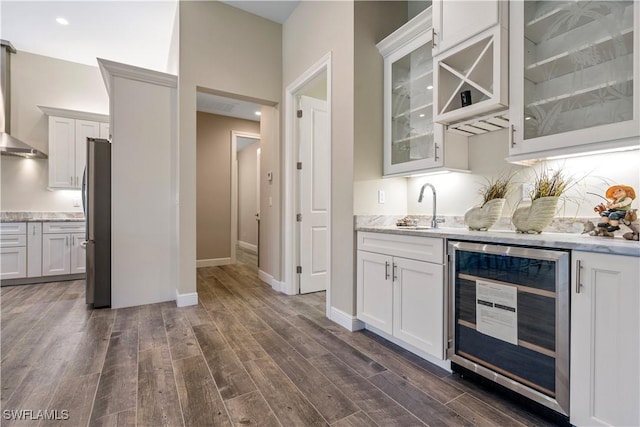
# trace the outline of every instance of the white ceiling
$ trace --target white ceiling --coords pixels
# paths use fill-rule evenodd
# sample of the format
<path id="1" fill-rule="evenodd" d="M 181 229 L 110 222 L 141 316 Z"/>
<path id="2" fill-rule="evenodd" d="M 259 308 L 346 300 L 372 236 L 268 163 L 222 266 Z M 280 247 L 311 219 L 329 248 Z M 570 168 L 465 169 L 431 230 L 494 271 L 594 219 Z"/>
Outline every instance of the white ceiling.
<path id="1" fill-rule="evenodd" d="M 11 1 L 1 0 L 0 5 L 0 38 L 10 41 L 19 53 L 23 51 L 89 65 L 97 66 L 96 58 L 102 58 L 159 71 L 166 71 L 171 38 L 177 6 L 176 0 L 168 1 Z M 56 22 L 56 17 L 63 17 L 69 21 L 69 25 L 63 26 Z"/>
<path id="2" fill-rule="evenodd" d="M 177 0 L 101 1 L 30 1 L 0 0 L 0 38 L 10 41 L 18 52 L 28 52 L 97 67 L 96 57 L 163 72 L 167 71 L 170 45 L 177 7 Z M 198 93 L 198 110 L 217 114 L 254 120 L 260 120 L 254 113 L 260 109 L 259 105 L 243 101 Z M 298 4 L 299 0 L 277 1 L 268 0 L 256 1 L 232 0 L 223 3 L 282 24 Z M 55 21 L 59 16 L 69 20 L 69 25 L 63 27 Z"/>

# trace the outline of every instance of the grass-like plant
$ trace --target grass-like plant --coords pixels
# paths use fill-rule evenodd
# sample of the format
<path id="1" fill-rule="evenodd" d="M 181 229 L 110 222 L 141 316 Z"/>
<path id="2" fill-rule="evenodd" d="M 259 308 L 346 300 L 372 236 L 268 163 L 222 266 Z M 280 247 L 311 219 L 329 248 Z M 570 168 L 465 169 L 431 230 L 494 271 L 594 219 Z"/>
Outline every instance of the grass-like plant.
<path id="1" fill-rule="evenodd" d="M 534 184 L 534 188 L 530 195 L 531 201 L 543 197 L 548 197 L 552 196 L 559 197 L 567 190 L 570 180 L 564 176 L 560 170 L 552 172 L 544 168 L 536 177 Z"/>
<path id="2" fill-rule="evenodd" d="M 513 175 L 505 175 L 507 176 L 502 176 L 495 179 L 491 178 L 486 179 L 487 182 L 480 188 L 479 192 L 483 199 L 483 206 L 489 201 L 495 199 L 502 198 L 506 198 L 507 194 L 511 191 L 512 187 L 512 182 Z"/>

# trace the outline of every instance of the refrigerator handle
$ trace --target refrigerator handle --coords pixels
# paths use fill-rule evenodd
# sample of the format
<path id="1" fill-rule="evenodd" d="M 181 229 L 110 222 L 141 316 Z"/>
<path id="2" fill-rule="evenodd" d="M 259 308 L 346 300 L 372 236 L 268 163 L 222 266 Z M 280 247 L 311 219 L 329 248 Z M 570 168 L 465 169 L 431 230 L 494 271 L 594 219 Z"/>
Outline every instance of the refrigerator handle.
<path id="1" fill-rule="evenodd" d="M 87 170 L 86 165 L 83 172 L 82 181 L 82 189 L 81 187 L 82 202 L 83 210 L 85 218 L 87 217 L 86 200 L 86 178 Z"/>

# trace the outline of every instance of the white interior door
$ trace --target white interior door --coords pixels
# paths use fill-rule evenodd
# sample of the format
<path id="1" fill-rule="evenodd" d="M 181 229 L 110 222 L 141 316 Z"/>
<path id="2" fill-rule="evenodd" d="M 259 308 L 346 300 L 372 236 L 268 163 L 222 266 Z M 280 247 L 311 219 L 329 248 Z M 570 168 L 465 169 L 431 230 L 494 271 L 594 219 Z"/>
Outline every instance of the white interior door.
<path id="1" fill-rule="evenodd" d="M 301 220 L 299 226 L 300 246 L 299 244 L 301 272 L 299 276 L 300 284 L 300 293 L 308 293 L 326 290 L 327 284 L 327 275 L 329 240 L 328 219 L 330 181 L 329 158 L 330 154 L 328 118 L 326 101 L 308 97 L 302 95 L 299 106 L 302 113 L 299 123 L 299 161 L 301 161 L 299 195 Z"/>

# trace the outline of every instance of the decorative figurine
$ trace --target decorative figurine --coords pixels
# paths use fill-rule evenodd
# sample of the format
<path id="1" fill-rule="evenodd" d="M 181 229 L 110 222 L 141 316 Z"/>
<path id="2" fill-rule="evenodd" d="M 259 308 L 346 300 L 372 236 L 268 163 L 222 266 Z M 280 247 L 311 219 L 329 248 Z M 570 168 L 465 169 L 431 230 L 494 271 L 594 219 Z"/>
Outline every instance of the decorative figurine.
<path id="1" fill-rule="evenodd" d="M 593 209 L 600 214 L 602 222 L 597 224 L 598 228 L 605 229 L 609 234 L 620 229 L 619 224 L 620 220 L 624 218 L 626 214 L 631 208 L 631 204 L 635 197 L 635 192 L 632 187 L 624 185 L 615 185 L 608 188 L 605 195 L 606 199 L 609 200 L 606 204 L 601 203 Z"/>

